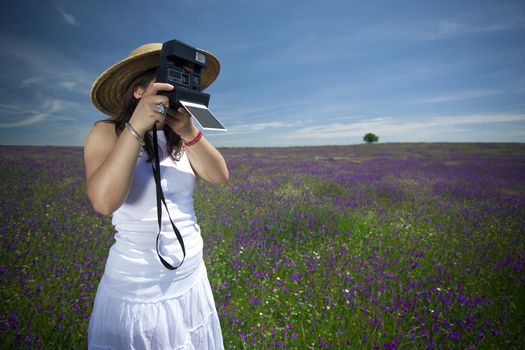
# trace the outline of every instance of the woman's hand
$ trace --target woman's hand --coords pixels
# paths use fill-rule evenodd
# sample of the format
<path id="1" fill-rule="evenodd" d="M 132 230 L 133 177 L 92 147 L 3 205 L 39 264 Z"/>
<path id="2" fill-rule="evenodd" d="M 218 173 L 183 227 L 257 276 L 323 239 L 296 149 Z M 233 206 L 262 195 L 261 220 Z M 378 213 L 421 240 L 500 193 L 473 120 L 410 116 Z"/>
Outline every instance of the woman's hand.
<path id="1" fill-rule="evenodd" d="M 167 113 L 166 123 L 170 126 L 173 131 L 179 135 L 180 135 L 183 140 L 190 140 L 194 138 L 198 132 L 198 130 L 193 123 L 191 116 L 184 107 L 179 107 L 177 110 L 169 109 Z"/>
<path id="2" fill-rule="evenodd" d="M 140 98 L 140 100 L 131 117 L 129 122 L 132 126 L 139 134 L 143 135 L 148 131 L 152 129 L 154 124 L 156 123 L 159 130 L 164 124 L 166 117 L 166 115 L 159 112 L 157 110 L 159 104 L 163 104 L 167 111 L 167 106 L 169 106 L 169 98 L 166 96 L 156 94 L 160 91 L 170 91 L 174 89 L 173 85 L 165 83 L 158 83 L 152 82 L 145 91 Z"/>
<path id="3" fill-rule="evenodd" d="M 205 180 L 212 183 L 224 183 L 228 181 L 229 173 L 224 159 L 217 149 L 215 149 L 202 135 L 201 140 L 191 146 L 184 147 L 185 152 L 195 173 Z M 198 130 L 193 123 L 192 118 L 188 111 L 180 106 L 177 110 L 169 109 L 167 115 L 166 122 L 174 132 L 181 136 L 183 140 L 188 141 L 192 140 L 198 135 Z"/>

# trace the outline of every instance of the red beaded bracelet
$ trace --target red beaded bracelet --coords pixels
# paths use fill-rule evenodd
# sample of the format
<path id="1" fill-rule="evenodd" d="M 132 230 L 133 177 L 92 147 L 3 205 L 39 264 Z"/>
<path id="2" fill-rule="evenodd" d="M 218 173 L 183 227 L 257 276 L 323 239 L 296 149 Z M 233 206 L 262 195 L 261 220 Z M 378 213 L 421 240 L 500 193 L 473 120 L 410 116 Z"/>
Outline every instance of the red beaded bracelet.
<path id="1" fill-rule="evenodd" d="M 187 147 L 191 146 L 195 144 L 201 140 L 203 134 L 200 130 L 197 135 L 193 140 L 189 141 L 183 141 L 184 146 L 188 146 Z"/>

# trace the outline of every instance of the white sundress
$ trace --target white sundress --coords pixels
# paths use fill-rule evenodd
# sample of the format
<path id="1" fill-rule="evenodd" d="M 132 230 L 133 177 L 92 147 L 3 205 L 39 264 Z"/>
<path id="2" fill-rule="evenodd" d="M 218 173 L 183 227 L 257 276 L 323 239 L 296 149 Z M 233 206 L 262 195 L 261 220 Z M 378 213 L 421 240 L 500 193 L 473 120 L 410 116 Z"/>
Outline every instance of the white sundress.
<path id="1" fill-rule="evenodd" d="M 193 192 L 196 178 L 185 153 L 179 161 L 173 161 L 167 154 L 165 133 L 161 130 L 157 132 L 159 146 L 165 158 L 161 161 L 161 184 L 171 217 L 183 237 L 186 250 L 186 257 L 181 267 L 174 271 L 166 269 L 159 260 L 155 246 L 158 226 L 155 183 L 150 163 L 146 162 L 148 156 L 145 152 L 138 158 L 131 188 L 122 206 L 112 214 L 112 223 L 116 230 L 115 243 L 111 246 L 103 275 L 99 284 L 89 325 L 88 336 L 88 346 L 89 350 L 114 349 L 224 349 L 222 333 L 205 265 L 202 257 L 203 243 L 193 206 Z M 166 210 L 163 205 L 162 225 L 160 241 L 162 256 L 175 258 L 182 257 L 180 246 L 174 234 Z"/>

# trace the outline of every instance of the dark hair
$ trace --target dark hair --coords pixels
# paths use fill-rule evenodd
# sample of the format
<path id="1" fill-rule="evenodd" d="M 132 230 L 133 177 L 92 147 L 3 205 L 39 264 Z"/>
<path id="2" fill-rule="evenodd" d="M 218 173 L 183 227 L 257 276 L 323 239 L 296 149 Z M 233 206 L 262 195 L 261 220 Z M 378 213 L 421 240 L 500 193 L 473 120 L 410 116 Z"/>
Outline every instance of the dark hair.
<path id="1" fill-rule="evenodd" d="M 139 102 L 139 100 L 134 97 L 133 92 L 138 87 L 147 88 L 148 84 L 155 78 L 156 74 L 157 68 L 153 68 L 143 73 L 132 82 L 127 89 L 122 99 L 117 116 L 113 118 L 106 119 L 98 121 L 95 124 L 99 122 L 115 123 L 115 132 L 119 137 L 125 126 L 125 125 L 130 119 L 135 109 Z M 174 160 L 179 160 L 183 150 L 181 137 L 173 131 L 166 123 L 163 129 L 167 143 L 167 151 L 170 157 Z M 149 132 L 144 135 L 145 149 L 149 157 L 147 162 L 151 162 L 154 154 L 153 145 L 153 139 Z M 159 157 L 162 158 L 162 150 L 159 148 Z"/>

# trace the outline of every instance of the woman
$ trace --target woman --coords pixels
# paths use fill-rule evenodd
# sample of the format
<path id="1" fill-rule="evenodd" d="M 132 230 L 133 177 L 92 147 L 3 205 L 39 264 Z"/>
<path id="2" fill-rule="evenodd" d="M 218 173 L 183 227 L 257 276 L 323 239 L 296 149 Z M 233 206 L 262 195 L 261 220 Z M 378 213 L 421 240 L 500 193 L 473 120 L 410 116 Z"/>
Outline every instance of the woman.
<path id="1" fill-rule="evenodd" d="M 88 349 L 223 349 L 222 335 L 215 305 L 202 256 L 203 244 L 193 207 L 194 174 L 211 183 L 225 183 L 229 175 L 223 156 L 200 134 L 185 109 L 170 110 L 168 98 L 156 93 L 173 90 L 173 85 L 155 82 L 155 71 L 159 64 L 161 44 L 146 44 L 131 52 L 128 57 L 112 66 L 99 76 L 92 86 L 91 97 L 93 104 L 112 118 L 97 122 L 86 139 L 84 151 L 88 196 L 94 209 L 101 214 L 112 215 L 112 222 L 116 229 L 115 242 L 110 249 L 103 276 L 99 285 L 89 326 Z M 161 185 L 169 212 L 163 209 L 160 239 L 161 252 L 176 267 L 182 259 L 182 265 L 174 270 L 167 269 L 159 259 L 156 243 L 159 226 L 157 215 L 156 187 L 151 164 L 153 160 L 153 128 L 156 124 L 160 161 Z M 208 67 L 201 72 L 201 87 L 206 88 L 215 80 L 219 72 L 219 61 L 210 53 L 200 50 L 208 57 Z M 181 256 L 181 247 L 173 232 L 170 217 L 180 232 L 185 246 L 185 260 Z"/>

